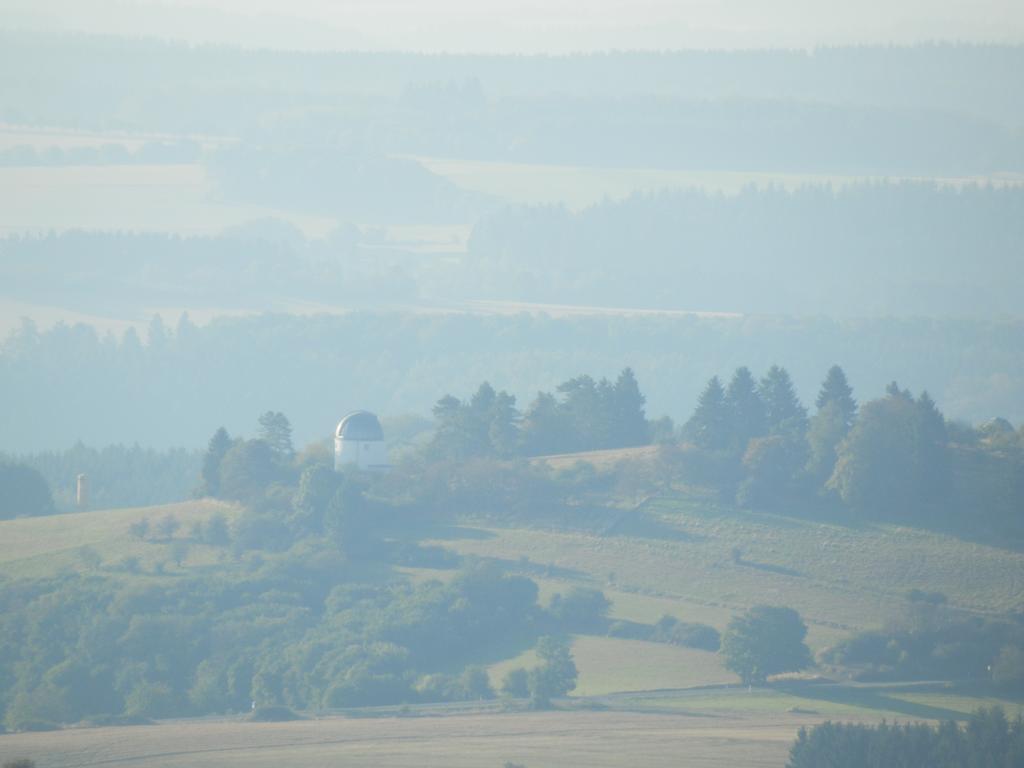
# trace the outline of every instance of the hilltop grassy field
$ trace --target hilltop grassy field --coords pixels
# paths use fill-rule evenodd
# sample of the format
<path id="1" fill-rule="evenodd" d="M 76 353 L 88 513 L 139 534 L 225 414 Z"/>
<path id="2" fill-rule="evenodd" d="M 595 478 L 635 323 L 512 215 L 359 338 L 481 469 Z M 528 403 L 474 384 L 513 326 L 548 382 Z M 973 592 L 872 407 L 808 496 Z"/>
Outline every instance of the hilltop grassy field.
<path id="1" fill-rule="evenodd" d="M 0 577 L 16 578 L 49 576 L 65 570 L 130 570 L 144 573 L 172 559 L 170 549 L 175 541 L 186 541 L 194 524 L 206 522 L 218 512 L 230 521 L 240 511 L 234 505 L 212 500 L 199 500 L 151 507 L 129 508 L 0 521 Z M 179 568 L 207 565 L 217 561 L 220 554 L 210 547 L 190 544 Z M 172 535 L 166 536 L 156 531 L 161 521 L 173 518 L 178 524 Z M 152 530 L 141 538 L 131 533 L 132 524 L 146 520 Z"/>

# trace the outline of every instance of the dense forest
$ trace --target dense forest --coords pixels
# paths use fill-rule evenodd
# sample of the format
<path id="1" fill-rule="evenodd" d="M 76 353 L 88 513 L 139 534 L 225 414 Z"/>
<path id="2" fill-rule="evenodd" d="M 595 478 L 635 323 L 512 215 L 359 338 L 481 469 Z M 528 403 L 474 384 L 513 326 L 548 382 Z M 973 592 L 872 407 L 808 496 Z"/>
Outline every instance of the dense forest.
<path id="1" fill-rule="evenodd" d="M 480 222 L 473 230 L 469 249 L 475 263 L 492 266 L 488 291 L 504 298 L 527 295 L 535 300 L 778 314 L 827 314 L 832 316 L 917 315 L 1013 315 L 1020 286 L 1017 245 L 1024 237 L 1024 190 L 980 187 L 941 189 L 925 184 L 869 184 L 837 190 L 810 186 L 795 192 L 750 189 L 735 197 L 710 196 L 694 191 L 670 191 L 597 205 L 576 213 L 549 207 L 507 208 Z"/>
<path id="2" fill-rule="evenodd" d="M 1000 415 L 1016 424 L 1024 421 L 1020 393 L 1024 387 L 1024 325 L 1016 321 L 893 319 L 838 321 L 821 318 L 574 317 L 401 314 L 358 312 L 340 316 L 267 316 L 222 318 L 200 327 L 183 317 L 174 327 L 154 320 L 147 333 L 101 334 L 88 325 L 58 325 L 43 332 L 28 322 L 0 347 L 0 398 L 20 405 L 5 414 L 0 450 L 19 453 L 66 449 L 79 440 L 90 446 L 138 443 L 145 448 L 201 447 L 212 424 L 222 424 L 233 432 L 245 432 L 254 414 L 273 408 L 289 414 L 298 444 L 326 438 L 343 414 L 360 406 L 383 415 L 428 414 L 442 392 L 469 394 L 486 379 L 528 404 L 537 391 L 547 391 L 585 370 L 597 378 L 613 377 L 628 363 L 643 384 L 648 415 L 686 421 L 707 379 L 745 365 L 760 372 L 783 360 L 798 392 L 808 402 L 822 380 L 822 361 L 834 360 L 840 349 L 844 370 L 862 392 L 879 393 L 894 378 L 917 393 L 926 388 L 949 418 L 981 423 Z"/>
<path id="3" fill-rule="evenodd" d="M 155 306 L 282 308 L 309 302 L 336 307 L 394 306 L 483 299 L 787 315 L 1013 317 L 1021 285 L 1017 248 L 1024 237 L 1024 189 L 972 185 L 957 189 L 926 183 L 872 183 L 846 187 L 806 186 L 795 191 L 751 188 L 733 197 L 692 190 L 642 194 L 572 212 L 560 206 L 505 206 L 458 188 L 411 161 L 320 152 L 262 152 L 235 147 L 211 159 L 226 194 L 253 201 L 331 214 L 343 221 L 327 238 L 309 240 L 285 222 L 263 221 L 210 237 L 78 232 L 0 239 L 0 296 L 24 302 L 64 302 L 77 308 L 133 313 Z M 457 243 L 428 254 L 388 242 L 375 222 L 473 222 L 466 252 Z"/>

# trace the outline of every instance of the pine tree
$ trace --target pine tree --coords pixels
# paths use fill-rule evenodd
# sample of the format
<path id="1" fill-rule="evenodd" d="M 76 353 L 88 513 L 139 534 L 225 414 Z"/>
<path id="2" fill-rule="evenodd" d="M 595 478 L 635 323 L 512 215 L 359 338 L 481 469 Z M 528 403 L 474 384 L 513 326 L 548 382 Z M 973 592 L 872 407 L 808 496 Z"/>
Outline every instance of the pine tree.
<path id="1" fill-rule="evenodd" d="M 613 447 L 623 447 L 643 445 L 649 442 L 649 430 L 644 410 L 645 398 L 641 393 L 633 371 L 627 367 L 621 372 L 614 385 L 611 419 Z"/>
<path id="2" fill-rule="evenodd" d="M 511 457 L 515 453 L 519 439 L 518 424 L 519 414 L 515 407 L 516 398 L 503 390 L 495 394 L 488 417 L 488 440 L 491 450 L 495 455 L 505 458 Z"/>
<path id="3" fill-rule="evenodd" d="M 852 389 L 849 385 L 843 369 L 837 365 L 833 365 L 829 370 L 816 400 L 816 406 L 819 411 L 829 404 L 833 404 L 841 415 L 848 429 L 852 426 L 857 414 L 857 402 L 852 396 Z"/>
<path id="4" fill-rule="evenodd" d="M 588 375 L 581 375 L 560 384 L 556 390 L 564 396 L 562 408 L 566 415 L 572 436 L 573 450 L 594 450 L 607 447 L 609 442 L 610 426 L 608 418 L 613 389 L 611 384 L 605 379 L 598 382 Z"/>
<path id="5" fill-rule="evenodd" d="M 765 405 L 767 431 L 771 434 L 793 433 L 802 434 L 807 430 L 807 411 L 799 401 L 787 370 L 774 364 L 760 382 L 759 393 Z"/>
<path id="6" fill-rule="evenodd" d="M 944 417 L 927 391 L 923 391 L 914 403 L 913 464 L 919 491 L 919 499 L 922 505 L 932 507 L 928 511 L 934 513 L 935 507 L 940 506 L 948 499 L 950 490 L 950 458 L 948 446 L 948 436 Z"/>
<path id="7" fill-rule="evenodd" d="M 232 441 L 225 428 L 221 427 L 214 434 L 209 442 L 207 451 L 204 457 L 201 472 L 201 484 L 196 493 L 200 496 L 218 497 L 220 493 L 220 468 L 222 460 L 232 445 Z"/>
<path id="8" fill-rule="evenodd" d="M 729 441 L 728 416 L 725 401 L 725 394 L 718 376 L 713 376 L 699 397 L 697 408 L 684 427 L 684 434 L 698 446 L 706 449 L 717 450 L 727 447 Z"/>
<path id="9" fill-rule="evenodd" d="M 725 397 L 725 403 L 728 414 L 730 438 L 733 448 L 740 452 L 744 451 L 750 439 L 764 435 L 766 421 L 765 406 L 757 390 L 757 385 L 749 369 L 744 366 L 736 370 L 729 384 Z"/>

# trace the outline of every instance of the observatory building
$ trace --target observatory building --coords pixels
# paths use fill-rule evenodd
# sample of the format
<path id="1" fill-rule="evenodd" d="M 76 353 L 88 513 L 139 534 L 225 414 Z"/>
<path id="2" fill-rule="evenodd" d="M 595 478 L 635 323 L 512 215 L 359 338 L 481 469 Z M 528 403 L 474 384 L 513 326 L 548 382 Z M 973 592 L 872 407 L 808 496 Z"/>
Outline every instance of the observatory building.
<path id="1" fill-rule="evenodd" d="M 355 465 L 361 470 L 382 471 L 390 468 L 387 451 L 381 426 L 375 414 L 364 411 L 355 411 L 345 416 L 338 424 L 335 434 L 335 470 L 339 471 L 346 465 Z"/>

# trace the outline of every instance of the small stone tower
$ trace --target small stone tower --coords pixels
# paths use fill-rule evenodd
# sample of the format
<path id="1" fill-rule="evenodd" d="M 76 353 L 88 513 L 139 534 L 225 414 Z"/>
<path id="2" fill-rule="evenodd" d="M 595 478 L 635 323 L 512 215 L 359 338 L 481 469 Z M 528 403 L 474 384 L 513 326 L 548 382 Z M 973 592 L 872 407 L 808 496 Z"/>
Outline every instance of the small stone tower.
<path id="1" fill-rule="evenodd" d="M 83 473 L 78 473 L 76 480 L 76 506 L 79 510 L 83 510 L 87 508 L 89 503 L 88 484 L 88 480 L 87 475 Z"/>

